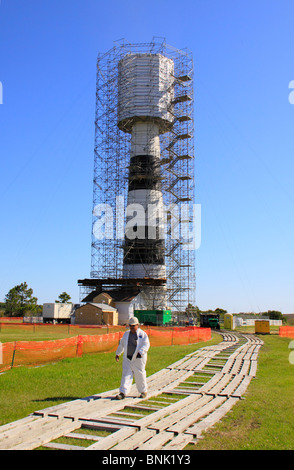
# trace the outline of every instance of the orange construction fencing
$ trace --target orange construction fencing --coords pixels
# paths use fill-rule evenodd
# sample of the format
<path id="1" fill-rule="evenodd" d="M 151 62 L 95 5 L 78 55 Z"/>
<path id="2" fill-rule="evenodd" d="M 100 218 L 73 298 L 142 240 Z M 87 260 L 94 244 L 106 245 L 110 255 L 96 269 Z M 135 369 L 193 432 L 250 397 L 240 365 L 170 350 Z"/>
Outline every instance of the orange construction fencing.
<path id="1" fill-rule="evenodd" d="M 25 365 L 34 365 L 52 362 L 65 358 L 79 357 L 84 354 L 102 352 L 111 352 L 116 350 L 120 340 L 125 330 L 102 335 L 80 335 L 63 339 L 44 341 L 17 341 L 6 343 L 0 343 L 0 372 L 16 366 Z M 152 347 L 176 345 L 191 344 L 211 339 L 211 329 L 194 327 L 188 328 L 159 329 L 155 328 L 143 327 L 147 333 Z"/>
<path id="2" fill-rule="evenodd" d="M 107 352 L 116 351 L 119 341 L 123 334 L 123 332 L 118 332 L 116 333 L 111 333 L 104 335 L 85 335 L 79 336 L 81 344 L 81 349 L 83 354 L 88 353 Z"/>
<path id="3" fill-rule="evenodd" d="M 12 322 L 2 322 L 2 318 L 0 318 L 0 332 L 4 332 L 8 330 L 9 332 L 18 331 L 22 331 L 28 333 L 35 334 L 39 333 L 47 335 L 53 334 L 62 335 L 64 334 L 73 335 L 79 334 L 78 331 L 83 329 L 83 334 L 103 334 L 111 332 L 115 332 L 126 329 L 122 326 L 98 325 L 84 325 L 64 324 L 42 323 L 34 323 Z"/>
<path id="4" fill-rule="evenodd" d="M 294 338 L 294 326 L 281 326 L 279 329 L 279 336 L 284 337 Z"/>
<path id="5" fill-rule="evenodd" d="M 44 341 L 16 341 L 15 346 L 14 365 L 31 365 L 60 360 L 60 359 L 74 357 L 77 352 L 77 336 L 65 339 Z"/>

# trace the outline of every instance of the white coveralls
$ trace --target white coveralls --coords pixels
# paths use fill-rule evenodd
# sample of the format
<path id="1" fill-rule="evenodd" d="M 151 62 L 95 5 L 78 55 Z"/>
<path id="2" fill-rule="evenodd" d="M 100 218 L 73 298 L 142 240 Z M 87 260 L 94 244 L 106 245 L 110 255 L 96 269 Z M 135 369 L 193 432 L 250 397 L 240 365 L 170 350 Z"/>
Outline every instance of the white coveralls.
<path id="1" fill-rule="evenodd" d="M 136 330 L 137 336 L 137 346 L 131 360 L 127 358 L 128 342 L 130 331 L 125 332 L 119 343 L 116 353 L 118 356 L 124 352 L 122 376 L 120 388 L 120 392 L 126 395 L 128 394 L 132 384 L 133 376 L 135 377 L 135 381 L 139 394 L 147 393 L 147 385 L 145 368 L 147 360 L 147 351 L 149 350 L 150 344 L 148 336 L 144 331 L 139 328 Z M 138 352 L 141 356 L 141 358 L 137 358 Z"/>

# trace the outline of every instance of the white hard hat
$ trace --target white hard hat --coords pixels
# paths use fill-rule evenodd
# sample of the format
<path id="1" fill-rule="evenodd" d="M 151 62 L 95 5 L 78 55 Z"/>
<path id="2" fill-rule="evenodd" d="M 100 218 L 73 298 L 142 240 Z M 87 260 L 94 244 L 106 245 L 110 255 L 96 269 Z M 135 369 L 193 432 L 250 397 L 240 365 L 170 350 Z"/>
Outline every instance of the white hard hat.
<path id="1" fill-rule="evenodd" d="M 129 319 L 129 323 L 130 327 L 131 325 L 135 325 L 139 324 L 138 318 L 136 317 L 132 317 Z"/>

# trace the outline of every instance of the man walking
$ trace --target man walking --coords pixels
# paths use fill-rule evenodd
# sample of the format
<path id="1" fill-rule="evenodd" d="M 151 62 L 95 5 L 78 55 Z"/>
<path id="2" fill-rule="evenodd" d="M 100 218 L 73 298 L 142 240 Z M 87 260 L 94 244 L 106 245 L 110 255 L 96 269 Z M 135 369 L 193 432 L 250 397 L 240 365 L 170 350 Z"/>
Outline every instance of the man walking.
<path id="1" fill-rule="evenodd" d="M 116 352 L 116 360 L 118 363 L 120 354 L 124 352 L 123 361 L 122 380 L 121 378 L 120 392 L 116 397 L 116 399 L 124 399 L 131 387 L 134 375 L 136 385 L 141 398 L 145 398 L 147 395 L 147 385 L 145 368 L 147 360 L 147 355 L 150 345 L 149 339 L 147 333 L 140 329 L 138 320 L 136 317 L 132 317 L 129 321 L 130 330 L 124 333 L 123 337 L 121 339 Z"/>

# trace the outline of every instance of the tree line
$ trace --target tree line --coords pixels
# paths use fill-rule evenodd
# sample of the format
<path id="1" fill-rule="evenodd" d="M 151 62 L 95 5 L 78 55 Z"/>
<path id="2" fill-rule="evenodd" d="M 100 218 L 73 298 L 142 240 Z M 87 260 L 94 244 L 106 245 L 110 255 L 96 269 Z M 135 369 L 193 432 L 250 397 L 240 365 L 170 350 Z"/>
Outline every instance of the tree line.
<path id="1" fill-rule="evenodd" d="M 42 313 L 42 305 L 38 305 L 38 299 L 33 294 L 33 289 L 28 287 L 28 283 L 24 282 L 15 286 L 6 294 L 4 302 L 0 303 L 0 317 L 2 312 L 6 316 L 11 316 L 22 317 L 26 315 L 37 315 Z M 221 319 L 226 312 L 228 311 L 219 307 L 214 310 L 211 309 L 207 310 L 200 310 L 198 306 L 194 306 L 189 303 L 185 311 L 186 318 L 193 318 L 193 320 L 199 321 L 201 314 L 208 313 L 212 313 L 219 314 Z M 285 316 L 280 311 L 274 310 L 269 310 L 266 312 L 262 312 L 253 315 L 266 316 L 270 319 L 279 320 L 286 320 Z M 71 299 L 70 295 L 63 291 L 55 302 L 60 303 L 69 303 Z M 242 312 L 243 315 L 254 314 L 250 312 Z"/>
<path id="2" fill-rule="evenodd" d="M 28 287 L 28 283 L 24 282 L 15 286 L 9 290 L 5 297 L 4 302 L 0 302 L 0 311 L 1 309 L 4 316 L 18 317 L 22 317 L 28 315 L 37 315 L 42 313 L 42 305 L 38 305 L 38 298 L 33 295 L 33 289 Z M 61 303 L 65 303 L 70 302 L 71 298 L 70 295 L 63 291 L 55 302 Z"/>
<path id="3" fill-rule="evenodd" d="M 196 319 L 199 321 L 201 313 L 202 314 L 213 314 L 211 313 L 219 314 L 221 319 L 224 315 L 224 314 L 228 313 L 227 310 L 220 308 L 219 307 L 214 310 L 211 309 L 207 310 L 201 310 L 196 306 L 191 305 L 193 304 L 188 304 L 188 307 L 187 307 L 185 312 L 188 318 L 189 317 L 193 317 L 191 318 Z M 273 310 L 268 310 L 268 311 L 256 313 L 250 312 L 239 312 L 240 315 L 245 315 L 264 316 L 270 318 L 268 319 L 277 320 L 282 320 L 286 321 L 287 319 L 282 313 L 281 311 Z"/>

